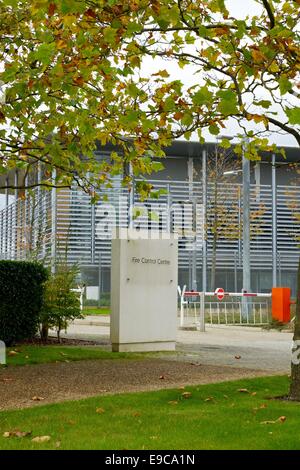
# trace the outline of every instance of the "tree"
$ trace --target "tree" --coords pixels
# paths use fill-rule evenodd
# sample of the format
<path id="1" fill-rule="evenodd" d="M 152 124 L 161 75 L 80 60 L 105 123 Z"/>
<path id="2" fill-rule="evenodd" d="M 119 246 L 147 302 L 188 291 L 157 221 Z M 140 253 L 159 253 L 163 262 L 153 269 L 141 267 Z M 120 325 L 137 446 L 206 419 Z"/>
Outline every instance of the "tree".
<path id="1" fill-rule="evenodd" d="M 6 101 L 0 108 L 2 126 L 0 130 L 1 172 L 18 167 L 26 174 L 37 160 L 47 167 L 48 175 L 41 183 L 45 186 L 70 186 L 74 181 L 88 192 L 109 184 L 112 175 L 124 172 L 124 183 L 130 186 L 129 163 L 136 175 L 145 174 L 161 166 L 149 157 L 163 155 L 162 147 L 181 135 L 189 139 L 195 130 L 203 142 L 203 129 L 207 129 L 216 136 L 232 120 L 250 140 L 236 146 L 235 151 L 249 158 L 258 158 L 261 150 L 277 150 L 267 139 L 270 132 L 282 132 L 290 134 L 300 146 L 300 115 L 298 82 L 300 63 L 299 32 L 299 0 L 256 0 L 253 14 L 240 19 L 227 9 L 224 0 L 109 0 L 64 0 L 60 2 L 41 0 L 0 0 L 1 49 L 0 60 L 6 67 L 0 77 L 6 89 Z M 158 59 L 175 62 L 183 69 L 193 66 L 195 82 L 187 88 L 179 79 L 171 80 L 167 69 L 156 69 Z M 119 144 L 121 152 L 112 151 L 110 161 L 97 161 L 94 152 L 97 139 L 102 143 Z M 145 57 L 153 58 L 153 71 L 150 76 L 141 70 Z M 300 401 L 300 387 L 295 388 L 290 393 Z M 145 181 L 142 189 L 150 190 L 151 186 Z M 300 339 L 300 330 L 295 329 L 295 339 Z M 224 139 L 222 143 L 225 147 L 229 143 Z M 300 375 L 300 365 L 295 373 Z"/>
<path id="2" fill-rule="evenodd" d="M 260 129 L 246 131 L 251 141 L 244 153 L 249 157 L 255 156 L 261 148 L 269 149 L 268 140 L 260 135 L 275 129 L 290 133 L 300 144 L 299 127 L 299 108 L 288 101 L 299 96 L 293 86 L 299 66 L 298 34 L 297 29 L 299 0 L 288 2 L 276 0 L 271 4 L 266 0 L 256 2 L 262 7 L 260 13 L 242 20 L 234 18 L 226 8 L 224 0 L 157 0 L 103 1 L 65 0 L 61 2 L 41 0 L 31 2 L 14 0 L 0 0 L 1 13 L 0 60 L 6 69 L 0 74 L 7 100 L 0 106 L 0 128 L 1 172 L 18 167 L 24 171 L 24 181 L 18 185 L 30 187 L 25 177 L 36 162 L 42 162 L 46 169 L 44 180 L 31 185 L 69 187 L 74 182 L 88 192 L 110 183 L 112 175 L 124 172 L 124 183 L 131 185 L 127 169 L 129 162 L 136 174 L 146 174 L 162 166 L 148 156 L 163 156 L 162 147 L 183 134 L 187 139 L 195 129 L 202 139 L 202 130 L 206 128 L 215 136 L 229 119 L 237 121 L 244 135 L 248 121 Z M 182 68 L 192 64 L 197 72 L 195 83 L 188 89 L 178 80 L 170 80 L 168 70 L 156 70 L 149 76 L 141 74 L 144 57 L 174 59 Z M 97 161 L 94 154 L 96 142 L 119 144 L 120 152 L 113 150 L 110 161 Z M 236 151 L 241 153 L 243 147 L 237 146 Z"/>
<path id="3" fill-rule="evenodd" d="M 70 267 L 65 264 L 57 265 L 56 272 L 50 275 L 49 279 L 45 283 L 44 299 L 40 317 L 41 328 L 40 331 L 41 337 L 44 341 L 48 339 L 48 332 L 49 328 L 56 328 L 58 341 L 60 342 L 60 331 L 67 328 L 69 322 L 82 317 L 80 307 L 78 295 L 71 289 L 75 287 L 75 282 L 78 271 L 76 266 L 72 266 Z"/>

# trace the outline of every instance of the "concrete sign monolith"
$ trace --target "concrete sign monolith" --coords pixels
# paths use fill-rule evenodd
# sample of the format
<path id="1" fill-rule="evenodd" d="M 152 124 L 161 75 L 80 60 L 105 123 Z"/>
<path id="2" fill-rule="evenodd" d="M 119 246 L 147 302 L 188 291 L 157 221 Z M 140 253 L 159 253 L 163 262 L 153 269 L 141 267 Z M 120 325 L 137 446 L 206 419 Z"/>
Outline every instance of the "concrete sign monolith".
<path id="1" fill-rule="evenodd" d="M 145 351 L 174 350 L 176 339 L 177 307 L 177 279 L 178 251 L 177 240 L 173 234 L 160 233 L 152 234 L 149 239 L 149 232 L 140 231 L 137 236 L 136 230 L 126 230 L 126 237 L 120 236 L 120 231 L 116 234 L 116 238 L 112 240 L 111 291 L 111 339 L 113 351 Z"/>

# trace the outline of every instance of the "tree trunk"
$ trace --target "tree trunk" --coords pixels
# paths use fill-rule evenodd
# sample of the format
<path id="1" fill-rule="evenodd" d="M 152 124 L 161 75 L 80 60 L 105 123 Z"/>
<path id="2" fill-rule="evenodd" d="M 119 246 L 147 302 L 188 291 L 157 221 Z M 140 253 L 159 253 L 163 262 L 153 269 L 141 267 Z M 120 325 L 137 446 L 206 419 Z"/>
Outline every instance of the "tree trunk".
<path id="1" fill-rule="evenodd" d="M 48 339 L 49 327 L 47 323 L 45 322 L 46 323 L 42 323 L 40 331 L 41 340 L 44 342 L 46 342 Z"/>
<path id="2" fill-rule="evenodd" d="M 290 400 L 300 401 L 300 258 L 299 261 L 298 274 L 297 287 L 296 312 L 295 321 L 295 325 L 293 341 L 294 342 L 293 347 L 291 369 L 291 382 L 289 396 Z"/>

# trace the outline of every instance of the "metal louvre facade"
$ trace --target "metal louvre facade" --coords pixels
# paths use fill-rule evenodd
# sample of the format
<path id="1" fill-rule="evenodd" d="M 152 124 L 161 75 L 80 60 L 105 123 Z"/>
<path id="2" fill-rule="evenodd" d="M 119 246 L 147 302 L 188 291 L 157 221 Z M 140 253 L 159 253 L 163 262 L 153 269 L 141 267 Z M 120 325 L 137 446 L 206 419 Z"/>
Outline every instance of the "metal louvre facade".
<path id="1" fill-rule="evenodd" d="M 113 225 L 123 227 L 132 226 L 177 231 L 179 236 L 179 271 L 182 275 L 182 282 L 189 283 L 193 264 L 199 279 L 202 268 L 202 242 L 205 235 L 207 246 L 207 269 L 211 268 L 213 256 L 213 235 L 209 224 L 216 210 L 212 204 L 214 188 L 213 184 L 207 185 L 207 223 L 203 226 L 203 201 L 202 186 L 200 182 L 156 180 L 150 181 L 157 190 L 166 190 L 156 199 L 151 199 L 141 202 L 134 190 L 130 195 L 116 180 L 113 188 L 105 191 L 108 200 L 93 205 L 89 196 L 76 189 L 44 192 L 37 189 L 33 195 L 9 204 L 0 214 L 0 255 L 2 259 L 27 259 L 35 254 L 49 264 L 55 259 L 67 259 L 68 263 L 77 263 L 85 269 L 99 266 L 99 257 L 101 253 L 101 266 L 107 270 L 110 265 L 110 238 Z M 234 278 L 234 287 L 238 288 L 238 279 L 242 266 L 242 188 L 240 184 L 222 184 L 219 193 L 218 217 L 225 222 L 219 228 L 215 255 L 217 272 L 227 272 L 229 279 Z M 297 269 L 300 252 L 300 186 L 279 186 L 277 188 L 276 215 L 277 265 L 279 285 L 286 280 L 282 278 L 285 273 L 294 277 Z M 272 190 L 270 185 L 261 185 L 251 184 L 251 270 L 255 272 L 271 272 L 274 228 L 272 224 Z M 135 214 L 129 209 L 134 206 Z"/>

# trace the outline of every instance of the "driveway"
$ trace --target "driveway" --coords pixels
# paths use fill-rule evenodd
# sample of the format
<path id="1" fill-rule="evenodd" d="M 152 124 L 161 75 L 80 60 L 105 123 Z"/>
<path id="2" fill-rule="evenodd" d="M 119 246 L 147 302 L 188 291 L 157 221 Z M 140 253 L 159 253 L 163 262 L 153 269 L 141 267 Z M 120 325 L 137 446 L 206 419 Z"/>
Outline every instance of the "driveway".
<path id="1" fill-rule="evenodd" d="M 268 370 L 280 373 L 289 372 L 291 356 L 292 333 L 269 331 L 254 327 L 227 326 L 206 326 L 206 332 L 178 330 L 177 337 L 176 353 L 163 355 L 164 359 L 200 363 L 204 365 L 220 365 L 261 370 Z M 109 332 L 110 334 L 109 317 L 91 317 L 82 320 L 78 320 L 69 327 L 66 337 L 88 339 L 98 341 L 106 348 L 110 350 Z"/>

